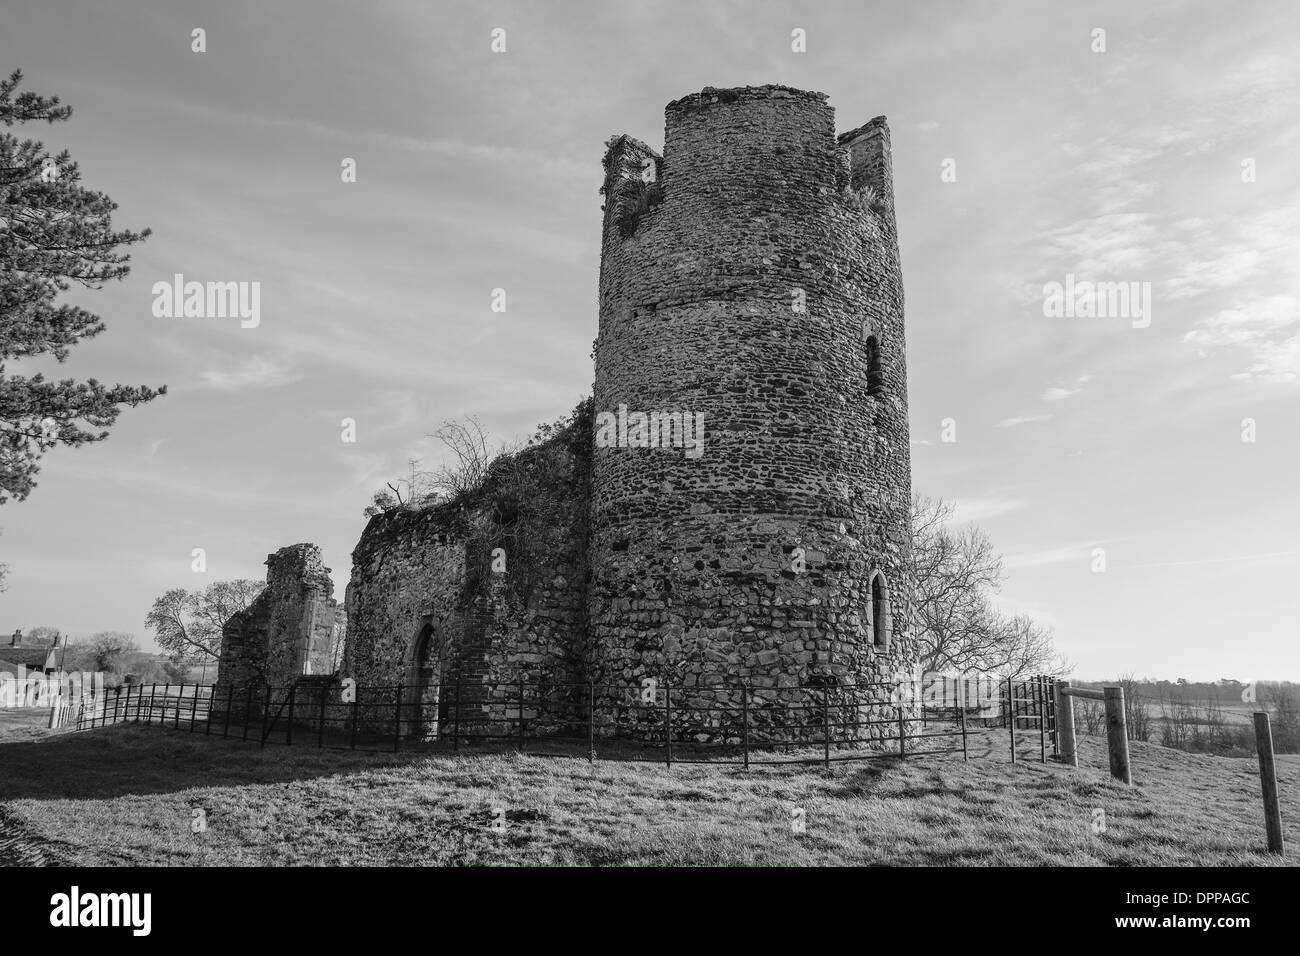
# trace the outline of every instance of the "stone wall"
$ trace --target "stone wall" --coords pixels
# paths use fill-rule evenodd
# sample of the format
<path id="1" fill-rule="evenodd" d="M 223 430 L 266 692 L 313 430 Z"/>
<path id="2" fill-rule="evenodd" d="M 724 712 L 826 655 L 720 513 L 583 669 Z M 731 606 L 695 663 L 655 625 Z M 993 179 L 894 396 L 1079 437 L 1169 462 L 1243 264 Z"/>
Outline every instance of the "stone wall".
<path id="1" fill-rule="evenodd" d="M 347 590 L 349 630 L 342 672 L 362 685 L 434 685 L 421 692 L 420 713 L 412 709 L 410 732 L 424 737 L 436 734 L 439 717 L 483 730 L 485 718 L 495 721 L 491 732 L 514 733 L 519 715 L 517 683 L 522 679 L 530 685 L 522 715 L 526 721 L 562 721 L 580 695 L 571 685 L 582 682 L 590 417 L 584 410 L 577 421 L 553 438 L 495 462 L 487 483 L 467 498 L 420 510 L 393 510 L 372 518 L 353 554 L 353 575 Z"/>
<path id="2" fill-rule="evenodd" d="M 346 631 L 346 615 L 333 598 L 333 585 L 329 569 L 324 566 L 320 550 L 315 545 L 303 543 L 282 548 L 267 558 L 267 586 L 248 608 L 232 616 L 223 627 L 219 673 L 214 693 L 217 700 L 244 699 L 250 686 L 283 690 L 305 674 L 333 674 L 338 642 Z"/>
<path id="3" fill-rule="evenodd" d="M 761 714 L 809 698 L 799 687 L 884 682 L 915 667 L 908 572 L 910 480 L 902 299 L 887 132 L 883 117 L 837 139 L 825 95 L 772 86 L 705 91 L 668 104 L 663 157 L 629 136 L 612 139 L 605 160 L 605 199 L 594 410 L 704 413 L 706 447 L 698 458 L 677 449 L 599 446 L 594 452 L 589 607 L 590 673 L 597 682 L 627 686 L 653 676 L 703 706 L 714 695 L 692 689 L 744 681 L 755 687 Z M 864 689 L 848 694 L 870 705 L 888 690 Z M 657 190 L 629 183 L 653 168 Z M 871 598 L 875 575 L 885 608 Z"/>

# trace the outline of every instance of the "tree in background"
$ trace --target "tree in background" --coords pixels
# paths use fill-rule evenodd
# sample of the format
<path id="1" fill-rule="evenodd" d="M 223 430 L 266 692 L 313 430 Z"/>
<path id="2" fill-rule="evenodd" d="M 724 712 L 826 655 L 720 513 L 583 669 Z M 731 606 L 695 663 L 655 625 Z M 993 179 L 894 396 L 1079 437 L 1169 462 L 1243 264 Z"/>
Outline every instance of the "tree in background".
<path id="1" fill-rule="evenodd" d="M 1007 616 L 999 612 L 992 601 L 1003 580 L 1002 559 L 985 532 L 972 524 L 954 531 L 950 526 L 955 508 L 944 501 L 915 495 L 912 510 L 912 560 L 915 585 L 915 626 L 921 645 L 921 665 L 924 671 L 969 674 L 992 674 L 1014 677 L 1030 674 L 1053 674 L 1067 672 L 1070 666 L 1054 652 L 1051 631 L 1026 615 Z"/>
<path id="2" fill-rule="evenodd" d="M 54 645 L 62 638 L 58 629 L 50 626 L 41 625 L 32 628 L 25 633 L 24 641 L 36 645 Z"/>
<path id="3" fill-rule="evenodd" d="M 91 666 L 90 669 L 108 674 L 123 676 L 128 672 L 127 660 L 130 656 L 140 653 L 134 635 L 123 632 L 108 631 L 96 633 L 89 639 L 85 658 Z"/>
<path id="4" fill-rule="evenodd" d="M 1300 752 L 1300 689 L 1293 683 L 1282 682 L 1271 687 L 1268 701 L 1276 752 L 1293 753 Z"/>
<path id="5" fill-rule="evenodd" d="M 30 377 L 5 375 L 5 361 L 49 355 L 62 363 L 73 346 L 106 330 L 101 318 L 79 307 L 55 304 L 55 298 L 75 284 L 94 290 L 129 273 L 129 256 L 117 249 L 142 241 L 150 232 L 112 231 L 111 214 L 117 207 L 107 195 L 81 187 L 79 170 L 66 150 L 53 157 L 39 140 L 21 140 L 9 132 L 0 133 L 0 502 L 25 499 L 34 487 L 40 458 L 55 445 L 77 446 L 106 439 L 123 406 L 149 402 L 167 390 L 136 386 L 106 386 L 95 379 L 48 381 L 40 373 Z M 0 123 L 7 127 L 34 120 L 52 123 L 69 119 L 71 108 L 29 91 L 17 93 L 23 75 L 18 70 L 0 84 Z"/>
<path id="6" fill-rule="evenodd" d="M 249 607 L 266 586 L 264 582 L 248 579 L 214 582 L 202 590 L 188 591 L 182 588 L 171 589 L 156 599 L 145 620 L 145 625 L 153 631 L 155 640 L 172 664 L 186 668 L 198 664 L 216 663 L 220 654 L 222 629 L 226 621 L 236 613 Z"/>

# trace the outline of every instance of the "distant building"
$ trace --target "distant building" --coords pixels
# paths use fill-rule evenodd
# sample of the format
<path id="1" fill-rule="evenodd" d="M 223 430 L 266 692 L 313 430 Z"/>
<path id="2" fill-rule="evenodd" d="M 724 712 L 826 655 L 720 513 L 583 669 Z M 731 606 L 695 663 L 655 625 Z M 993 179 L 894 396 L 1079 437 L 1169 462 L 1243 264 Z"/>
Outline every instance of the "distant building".
<path id="1" fill-rule="evenodd" d="M 0 671 L 16 676 L 21 673 L 34 674 L 50 674 L 59 670 L 59 647 L 57 642 L 51 645 L 37 644 L 24 644 L 21 629 L 17 629 L 11 637 L 7 646 L 0 646 Z"/>

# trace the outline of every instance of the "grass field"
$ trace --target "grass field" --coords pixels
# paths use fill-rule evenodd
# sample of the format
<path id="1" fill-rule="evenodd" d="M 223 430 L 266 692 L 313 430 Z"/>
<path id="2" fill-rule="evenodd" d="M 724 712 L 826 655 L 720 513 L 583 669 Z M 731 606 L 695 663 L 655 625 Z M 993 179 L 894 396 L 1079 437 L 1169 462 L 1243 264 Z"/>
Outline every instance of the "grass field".
<path id="1" fill-rule="evenodd" d="M 1133 744 L 1134 788 L 1109 779 L 1102 742 L 1083 737 L 1080 768 L 1008 760 L 1005 731 L 973 736 L 971 762 L 952 756 L 876 760 L 835 766 L 739 768 L 539 757 L 511 753 L 371 754 L 255 745 L 130 724 L 78 733 L 48 731 L 15 721 L 0 724 L 0 863 L 69 863 L 87 865 L 346 865 L 545 864 L 730 865 L 884 864 L 889 865 L 1294 865 L 1295 850 L 1282 859 L 1266 854 L 1258 776 L 1255 761 L 1195 755 L 1149 745 Z M 1284 821 L 1300 820 L 1300 760 L 1279 757 Z M 793 832 L 794 809 L 803 809 L 804 834 Z M 1105 812 L 1105 832 L 1094 833 L 1097 808 Z M 1037 753 L 1037 736 L 1026 734 L 1025 752 Z M 207 830 L 194 833 L 195 811 L 201 811 Z"/>

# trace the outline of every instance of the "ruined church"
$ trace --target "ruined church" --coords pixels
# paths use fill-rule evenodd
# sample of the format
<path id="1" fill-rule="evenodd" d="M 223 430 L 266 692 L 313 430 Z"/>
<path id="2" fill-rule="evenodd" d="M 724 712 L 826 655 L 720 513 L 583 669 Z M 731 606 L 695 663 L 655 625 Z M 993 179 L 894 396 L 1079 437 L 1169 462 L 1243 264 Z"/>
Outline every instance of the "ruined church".
<path id="1" fill-rule="evenodd" d="M 371 517 L 356 547 L 342 608 L 317 547 L 299 543 L 269 556 L 266 592 L 225 626 L 217 698 L 307 684 L 333 703 L 348 689 L 398 703 L 403 734 L 430 739 L 493 714 L 557 727 L 591 709 L 600 733 L 636 732 L 636 705 L 669 691 L 677 705 L 694 711 L 700 735 L 730 739 L 742 697 L 756 726 L 782 727 L 786 708 L 828 693 L 852 705 L 888 705 L 893 682 L 916 667 L 917 649 L 911 630 L 910 479 L 903 303 L 888 127 L 883 116 L 837 135 L 827 95 L 779 86 L 703 90 L 667 104 L 663 155 L 628 134 L 609 139 L 603 163 L 603 224 L 594 392 L 571 416 L 513 455 L 497 459 L 480 489 L 421 509 L 396 508 Z M 841 728 L 836 735 L 870 738 L 870 726 Z"/>

